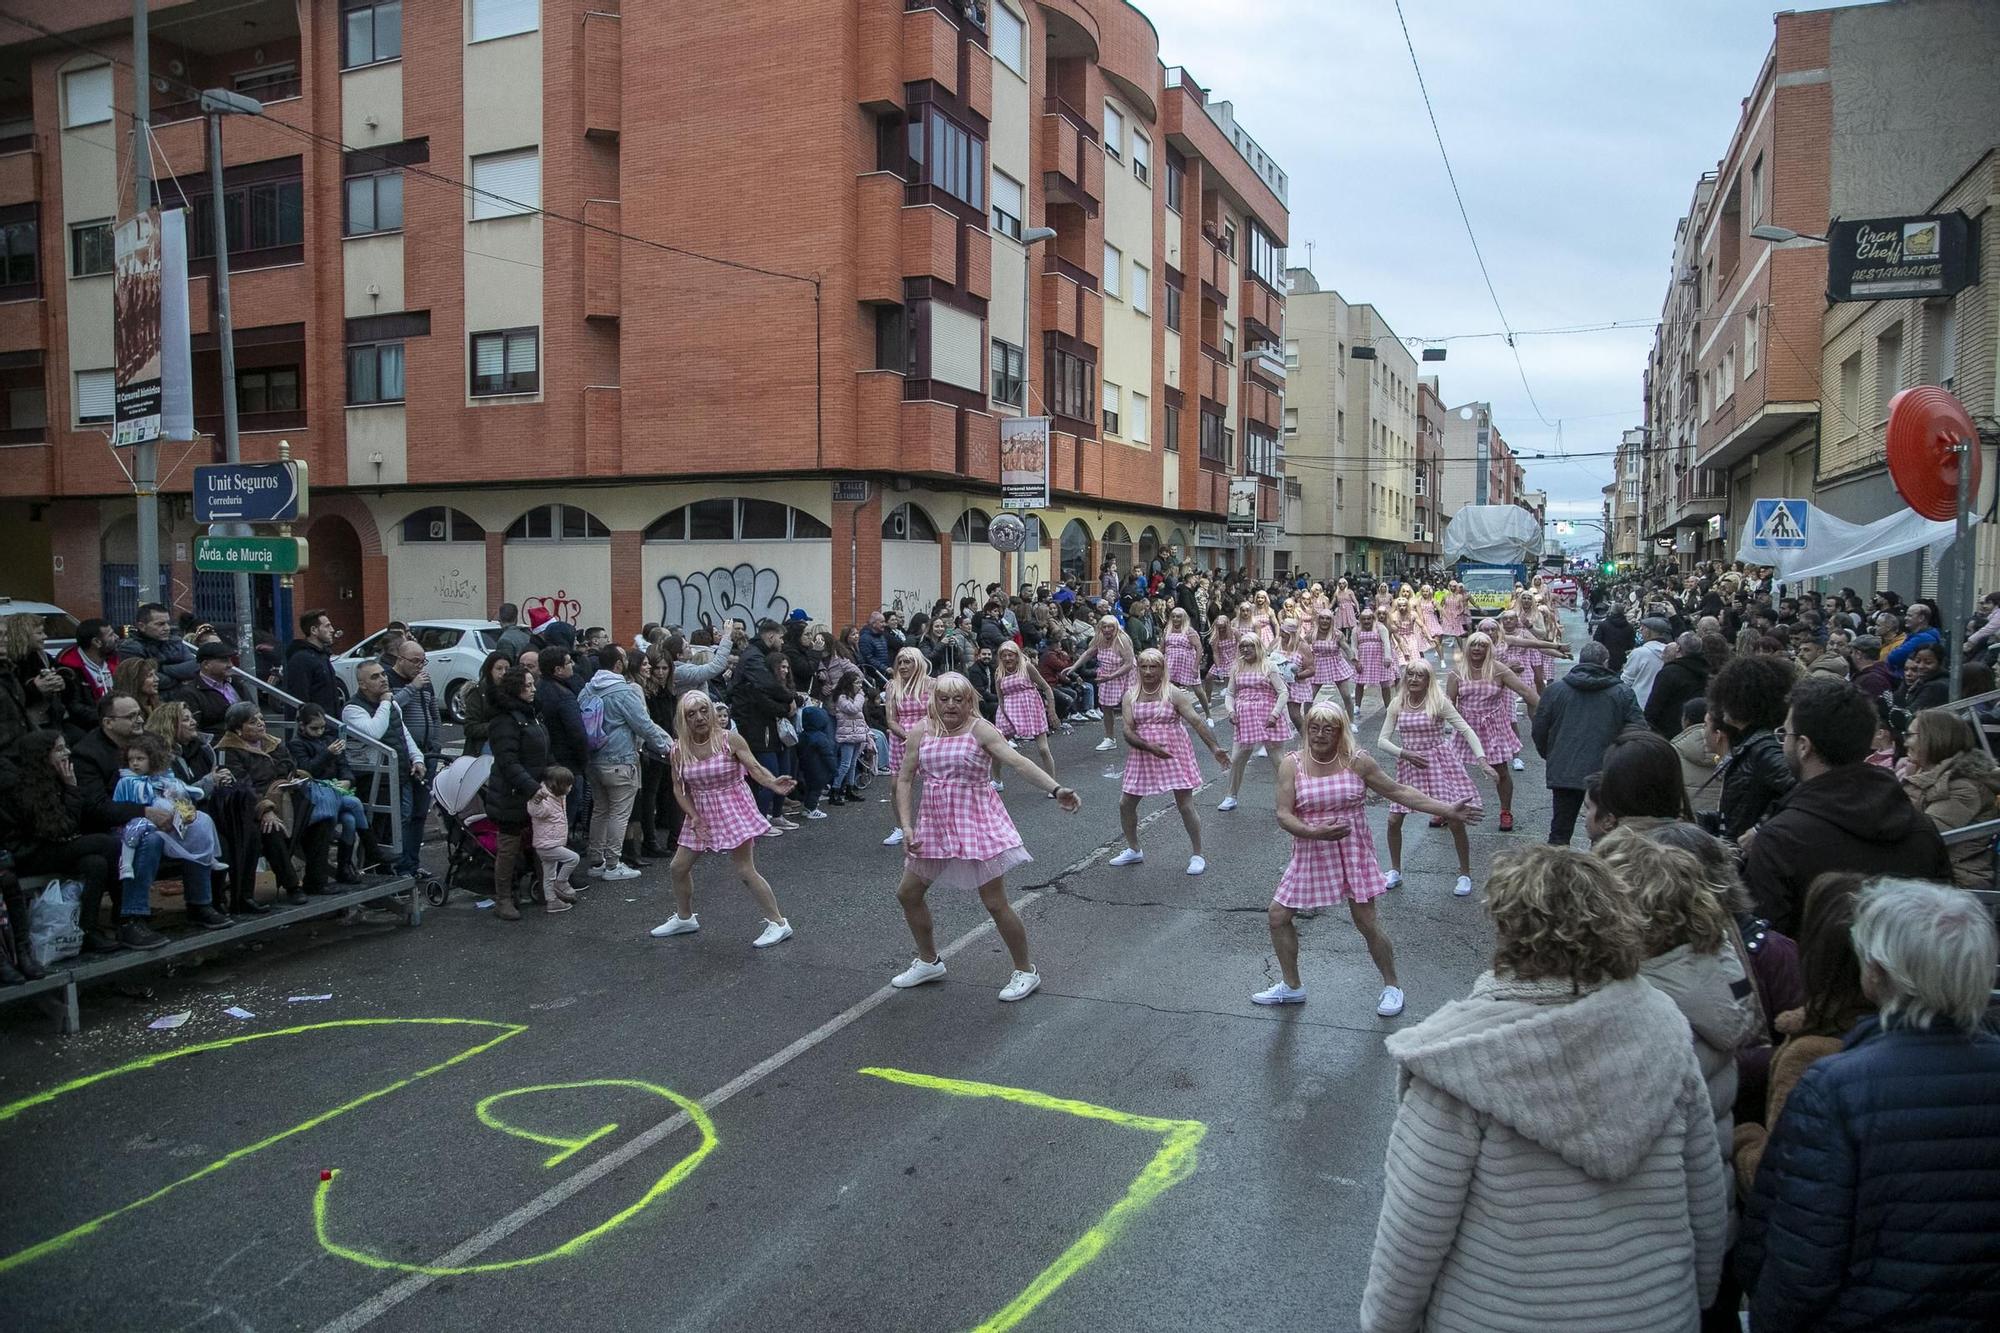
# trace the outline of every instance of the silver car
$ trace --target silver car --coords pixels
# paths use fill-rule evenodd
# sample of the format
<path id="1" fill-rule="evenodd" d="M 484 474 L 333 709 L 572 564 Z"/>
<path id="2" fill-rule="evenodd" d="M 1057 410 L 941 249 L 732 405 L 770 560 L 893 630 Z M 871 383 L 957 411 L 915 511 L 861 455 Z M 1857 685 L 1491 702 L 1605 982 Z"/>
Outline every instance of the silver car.
<path id="1" fill-rule="evenodd" d="M 476 681 L 482 663 L 496 646 L 503 627 L 494 622 L 471 620 L 424 620 L 410 623 L 410 632 L 427 654 L 429 674 L 446 719 L 463 722 L 462 693 L 467 684 Z M 377 659 L 385 647 L 386 629 L 369 636 L 332 658 L 332 666 L 349 698 L 357 692 L 357 671 L 361 664 Z"/>

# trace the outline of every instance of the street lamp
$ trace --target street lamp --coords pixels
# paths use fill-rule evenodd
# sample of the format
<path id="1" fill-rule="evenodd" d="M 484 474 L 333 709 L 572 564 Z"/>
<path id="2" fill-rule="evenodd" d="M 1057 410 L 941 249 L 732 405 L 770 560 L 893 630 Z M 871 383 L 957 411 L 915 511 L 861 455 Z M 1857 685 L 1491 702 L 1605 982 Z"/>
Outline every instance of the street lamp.
<path id="1" fill-rule="evenodd" d="M 222 384 L 223 432 L 226 463 L 235 464 L 241 461 L 227 240 L 221 128 L 224 115 L 261 115 L 264 107 L 258 100 L 227 89 L 207 89 L 200 94 L 198 105 L 207 120 L 209 172 L 212 207 L 216 323 Z M 252 623 L 253 603 L 248 572 L 238 572 L 231 575 L 239 662 L 252 662 L 255 650 Z M 253 532 L 247 524 L 229 525 L 229 535 L 248 536 Z"/>
<path id="2" fill-rule="evenodd" d="M 1020 237 L 1023 254 L 1023 277 L 1022 300 L 1023 324 L 1021 414 L 1028 415 L 1028 386 L 1032 376 L 1028 359 L 1031 335 L 1030 324 L 1030 287 L 1031 281 L 1030 262 L 1032 246 L 1058 236 L 1056 229 L 1041 226 L 1024 229 Z"/>
<path id="3" fill-rule="evenodd" d="M 1751 229 L 1750 234 L 1753 238 L 1780 243 L 1796 241 L 1803 241 L 1808 243 L 1827 244 L 1827 237 L 1799 232 L 1789 228 L 1765 223 Z"/>

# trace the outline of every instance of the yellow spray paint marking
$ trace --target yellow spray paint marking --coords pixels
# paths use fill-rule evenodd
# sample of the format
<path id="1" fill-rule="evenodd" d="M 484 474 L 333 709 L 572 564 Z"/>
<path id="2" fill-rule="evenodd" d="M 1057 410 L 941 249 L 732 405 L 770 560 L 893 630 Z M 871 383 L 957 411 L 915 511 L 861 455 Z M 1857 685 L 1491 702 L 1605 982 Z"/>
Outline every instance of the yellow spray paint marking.
<path id="1" fill-rule="evenodd" d="M 1145 1207 L 1196 1170 L 1198 1146 L 1208 1130 L 1204 1122 L 1150 1117 L 1020 1088 L 932 1076 L 879 1067 L 864 1067 L 859 1074 L 960 1097 L 989 1098 L 1099 1121 L 1163 1138 L 1162 1146 L 1116 1204 L 1005 1306 L 977 1326 L 973 1333 L 1002 1333 L 1018 1325 L 1063 1284 L 1098 1257 Z"/>
<path id="2" fill-rule="evenodd" d="M 37 1260 L 95 1232 L 112 1221 L 154 1203 L 182 1187 L 216 1173 L 283 1140 L 305 1132 L 428 1077 L 473 1058 L 528 1029 L 521 1025 L 461 1018 L 358 1018 L 311 1024 L 227 1038 L 166 1051 L 69 1082 L 0 1107 L 0 1123 L 79 1089 L 186 1057 L 260 1041 L 334 1029 L 391 1026 L 464 1026 L 497 1029 L 497 1035 L 446 1059 L 235 1150 L 189 1174 L 109 1212 L 0 1259 L 0 1274 Z"/>
<path id="3" fill-rule="evenodd" d="M 494 1104 L 508 1098 L 542 1092 L 598 1087 L 635 1089 L 651 1093 L 679 1107 L 699 1129 L 702 1143 L 658 1179 L 639 1200 L 597 1225 L 551 1249 L 521 1258 L 460 1266 L 423 1265 L 401 1262 L 333 1240 L 328 1219 L 330 1193 L 342 1172 L 334 1170 L 318 1184 L 313 1203 L 315 1231 L 320 1244 L 330 1253 L 374 1269 L 438 1277 L 497 1272 L 522 1268 L 578 1253 L 593 1241 L 632 1220 L 678 1185 L 713 1151 L 719 1141 L 708 1113 L 696 1102 L 665 1087 L 630 1079 L 603 1079 L 514 1089 L 486 1098 L 478 1106 L 479 1119 L 488 1126 L 517 1137 L 566 1149 L 543 1163 L 550 1168 L 616 1128 L 616 1124 L 604 1126 L 580 1139 L 540 1134 L 501 1121 L 489 1111 Z"/>

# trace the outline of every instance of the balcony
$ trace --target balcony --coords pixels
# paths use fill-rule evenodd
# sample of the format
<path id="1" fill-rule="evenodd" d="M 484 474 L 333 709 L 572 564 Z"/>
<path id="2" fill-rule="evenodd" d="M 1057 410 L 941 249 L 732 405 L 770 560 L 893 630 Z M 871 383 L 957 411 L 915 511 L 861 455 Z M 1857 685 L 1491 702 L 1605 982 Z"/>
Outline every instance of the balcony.
<path id="1" fill-rule="evenodd" d="M 622 33 L 620 17 L 614 13 L 590 12 L 585 15 L 583 23 L 584 55 L 584 131 L 586 136 L 610 140 L 619 139 L 622 126 Z"/>
<path id="2" fill-rule="evenodd" d="M 1274 390 L 1283 391 L 1287 376 L 1287 369 L 1282 348 L 1272 343 L 1260 342 L 1251 344 L 1245 350 L 1244 365 L 1249 372 L 1267 381 Z"/>
<path id="3" fill-rule="evenodd" d="M 1727 483 L 1723 474 L 1713 469 L 1698 468 L 1682 473 L 1677 481 L 1675 493 L 1675 526 L 1695 526 L 1725 511 L 1727 500 Z"/>
<path id="4" fill-rule="evenodd" d="M 1101 200 L 1103 160 L 1096 148 L 1099 136 L 1087 118 L 1061 98 L 1046 96 L 1041 132 L 1042 159 L 1050 168 L 1043 173 L 1044 189 L 1051 199 L 1072 203 L 1092 218 L 1098 215 Z"/>

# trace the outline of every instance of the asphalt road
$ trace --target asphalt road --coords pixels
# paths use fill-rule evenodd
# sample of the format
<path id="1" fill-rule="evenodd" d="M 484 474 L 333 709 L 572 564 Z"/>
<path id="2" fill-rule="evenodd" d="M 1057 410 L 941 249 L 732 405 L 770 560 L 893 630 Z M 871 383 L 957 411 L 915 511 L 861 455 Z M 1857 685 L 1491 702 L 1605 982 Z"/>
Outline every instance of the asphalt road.
<path id="1" fill-rule="evenodd" d="M 1366 1274 L 1394 1087 L 1381 1037 L 1468 990 L 1491 943 L 1478 898 L 1455 899 L 1449 836 L 1409 820 L 1404 886 L 1381 899 L 1409 1003 L 1401 1020 L 1374 1017 L 1379 981 L 1342 911 L 1300 924 L 1309 1004 L 1271 1011 L 1248 1001 L 1277 975 L 1262 915 L 1289 850 L 1273 819 L 1270 767 L 1254 761 L 1239 811 L 1219 815 L 1215 782 L 1201 796 L 1210 872 L 1185 876 L 1185 839 L 1165 797 L 1146 802 L 1145 864 L 1115 869 L 1117 788 L 1088 724 L 1056 745 L 1061 772 L 1086 798 L 1075 816 L 1016 783 L 1005 797 L 1036 860 L 1011 877 L 1045 986 L 1022 1004 L 996 1002 L 1010 964 L 972 894 L 933 894 L 940 943 L 953 942 L 946 981 L 904 993 L 884 989 L 912 953 L 893 895 L 901 852 L 882 847 L 889 807 L 875 802 L 759 845 L 758 856 L 799 934 L 774 950 L 751 950 L 759 917 L 722 859 L 697 867 L 701 933 L 655 941 L 646 932 L 672 909 L 664 864 L 635 881 L 593 887 L 575 912 L 503 924 L 460 894 L 417 927 L 318 924 L 153 981 L 150 999 L 91 992 L 82 1036 L 61 1039 L 26 1005 L 0 1010 L 0 1308 L 24 1327 L 72 1329 L 1146 1329 L 1351 1328 Z M 1475 867 L 1546 826 L 1547 798 L 1534 755 L 1517 779 L 1517 833 L 1473 829 Z M 193 1017 L 171 1032 L 147 1024 L 181 1010 Z M 1379 847 L 1387 810 L 1370 811 Z"/>

